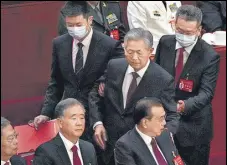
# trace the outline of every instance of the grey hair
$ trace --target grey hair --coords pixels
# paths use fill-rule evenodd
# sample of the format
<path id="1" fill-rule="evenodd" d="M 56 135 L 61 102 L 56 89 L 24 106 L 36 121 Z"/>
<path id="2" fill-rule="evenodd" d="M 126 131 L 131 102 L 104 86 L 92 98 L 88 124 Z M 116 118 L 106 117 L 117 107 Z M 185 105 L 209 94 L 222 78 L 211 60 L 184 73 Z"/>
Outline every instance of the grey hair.
<path id="1" fill-rule="evenodd" d="M 195 21 L 199 24 L 197 25 L 201 25 L 202 19 L 202 15 L 203 17 L 202 13 L 201 9 L 200 9 L 197 7 L 193 5 L 182 5 L 182 6 L 178 8 L 176 15 L 176 22 L 179 17 L 182 18 L 187 21 Z"/>
<path id="2" fill-rule="evenodd" d="M 83 108 L 86 113 L 86 111 L 84 107 L 77 99 L 71 98 L 67 98 L 67 99 L 60 101 L 55 108 L 55 117 L 58 118 L 63 117 L 64 115 L 65 110 L 73 106 L 76 106 L 77 105 Z"/>
<path id="3" fill-rule="evenodd" d="M 128 32 L 127 33 L 124 38 L 124 42 L 128 43 L 126 42 L 129 40 L 143 40 L 148 47 L 152 48 L 153 46 L 153 36 L 150 31 L 146 30 L 145 30 L 142 28 L 134 28 L 132 29 Z"/>
<path id="4" fill-rule="evenodd" d="M 10 121 L 3 117 L 1 117 L 1 137 L 2 135 L 2 129 L 11 124 Z"/>

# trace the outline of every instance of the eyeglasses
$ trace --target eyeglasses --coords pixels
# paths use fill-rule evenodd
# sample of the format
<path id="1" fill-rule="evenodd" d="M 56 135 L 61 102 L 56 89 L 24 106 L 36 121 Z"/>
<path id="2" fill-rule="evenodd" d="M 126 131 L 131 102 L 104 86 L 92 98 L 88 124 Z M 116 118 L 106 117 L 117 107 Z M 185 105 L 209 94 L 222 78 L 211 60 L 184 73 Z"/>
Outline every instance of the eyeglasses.
<path id="1" fill-rule="evenodd" d="M 19 135 L 18 133 L 13 134 L 15 135 L 10 135 L 8 138 L 7 136 L 7 140 L 6 138 L 7 142 L 12 143 L 15 138 L 16 140 Z"/>

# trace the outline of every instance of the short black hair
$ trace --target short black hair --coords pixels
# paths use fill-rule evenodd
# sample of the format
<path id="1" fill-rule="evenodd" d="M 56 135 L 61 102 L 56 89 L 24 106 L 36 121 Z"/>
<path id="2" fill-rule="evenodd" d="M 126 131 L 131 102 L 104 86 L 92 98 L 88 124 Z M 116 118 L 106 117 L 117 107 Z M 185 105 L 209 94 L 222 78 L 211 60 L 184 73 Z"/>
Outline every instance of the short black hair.
<path id="1" fill-rule="evenodd" d="M 69 16 L 77 16 L 82 15 L 85 17 L 83 18 L 88 18 L 89 14 L 89 12 L 88 5 L 86 1 L 67 1 L 66 3 L 61 10 L 61 12 L 64 17 Z"/>
<path id="2" fill-rule="evenodd" d="M 65 110 L 73 106 L 77 106 L 76 105 L 80 106 L 84 109 L 85 113 L 86 111 L 84 107 L 77 99 L 71 98 L 67 98 L 67 99 L 60 101 L 55 108 L 55 118 L 59 118 L 64 116 L 64 114 Z"/>
<path id="3" fill-rule="evenodd" d="M 134 110 L 134 116 L 133 116 L 135 124 L 139 124 L 142 119 L 146 117 L 152 117 L 152 113 L 151 112 L 152 107 L 163 107 L 162 103 L 161 102 L 158 98 L 152 97 L 145 97 L 141 99 L 136 103 Z"/>

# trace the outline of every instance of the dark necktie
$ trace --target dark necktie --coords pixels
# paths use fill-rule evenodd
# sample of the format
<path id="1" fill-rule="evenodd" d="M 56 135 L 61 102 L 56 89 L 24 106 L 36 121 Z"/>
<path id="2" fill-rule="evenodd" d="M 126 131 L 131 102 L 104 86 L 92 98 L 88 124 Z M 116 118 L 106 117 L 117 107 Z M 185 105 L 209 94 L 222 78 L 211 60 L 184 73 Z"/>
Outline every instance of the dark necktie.
<path id="1" fill-rule="evenodd" d="M 74 145 L 71 150 L 72 150 L 73 154 L 73 165 L 82 165 L 81 162 L 81 161 L 78 155 L 78 149 L 76 145 Z"/>
<path id="2" fill-rule="evenodd" d="M 136 80 L 139 76 L 136 72 L 132 72 L 132 74 L 133 78 L 129 87 L 128 93 L 127 94 L 126 105 L 128 105 L 131 100 L 131 98 L 137 87 L 137 81 Z"/>
<path id="3" fill-rule="evenodd" d="M 9 165 L 9 162 L 7 162 L 3 165 Z"/>
<path id="4" fill-rule="evenodd" d="M 82 50 L 83 44 L 81 43 L 76 44 L 78 45 L 78 51 L 76 56 L 75 65 L 75 73 L 79 79 L 81 78 L 83 69 L 83 51 Z"/>
<path id="5" fill-rule="evenodd" d="M 155 139 L 156 138 L 152 138 L 151 144 L 153 149 L 154 154 L 156 158 L 156 160 L 157 160 L 159 165 L 168 165 L 161 153 L 158 148 L 157 143 Z"/>
<path id="6" fill-rule="evenodd" d="M 179 50 L 179 54 L 177 64 L 175 70 L 175 85 L 176 85 L 178 81 L 180 76 L 183 69 L 183 56 L 184 48 L 180 48 Z"/>

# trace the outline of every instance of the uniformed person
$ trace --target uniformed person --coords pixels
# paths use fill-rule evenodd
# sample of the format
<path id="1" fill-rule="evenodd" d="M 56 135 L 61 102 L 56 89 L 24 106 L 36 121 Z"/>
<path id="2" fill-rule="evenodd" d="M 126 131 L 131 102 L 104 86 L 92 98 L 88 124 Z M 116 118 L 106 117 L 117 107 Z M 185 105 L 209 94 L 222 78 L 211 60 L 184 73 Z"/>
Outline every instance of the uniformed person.
<path id="1" fill-rule="evenodd" d="M 94 29 L 108 35 L 109 36 L 117 40 L 123 41 L 125 34 L 125 28 L 123 24 L 123 17 L 119 2 L 120 1 L 87 1 L 87 4 L 90 11 L 90 15 L 94 16 L 93 17 L 93 29 Z M 64 16 L 60 13 L 58 28 L 58 35 L 62 35 L 68 32 L 65 25 Z"/>
<path id="2" fill-rule="evenodd" d="M 153 41 L 154 51 L 153 53 L 155 53 L 159 40 L 163 35 L 168 35 L 175 34 L 175 24 L 174 26 L 175 15 L 177 10 L 181 5 L 181 1 L 129 1 L 128 3 L 127 12 L 127 16 L 130 29 L 135 28 L 142 28 L 150 31 L 154 37 Z"/>

